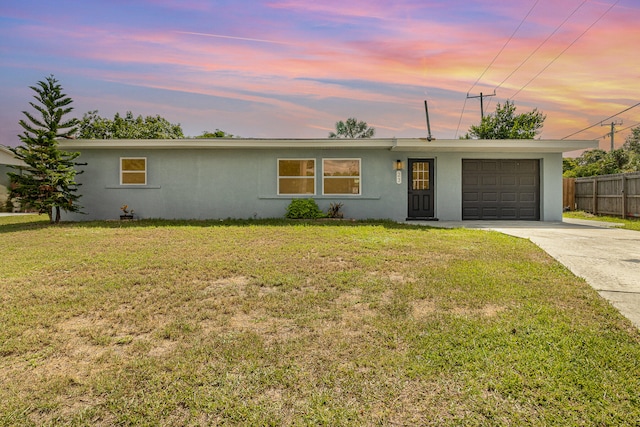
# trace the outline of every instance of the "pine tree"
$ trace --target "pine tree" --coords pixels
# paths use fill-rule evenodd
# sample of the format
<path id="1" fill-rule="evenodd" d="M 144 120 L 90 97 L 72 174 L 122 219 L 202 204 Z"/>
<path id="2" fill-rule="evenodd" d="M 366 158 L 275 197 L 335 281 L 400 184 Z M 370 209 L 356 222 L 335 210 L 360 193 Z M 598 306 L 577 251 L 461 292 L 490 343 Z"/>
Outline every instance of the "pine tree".
<path id="1" fill-rule="evenodd" d="M 329 138 L 372 138 L 375 134 L 375 128 L 369 127 L 367 123 L 363 121 L 359 121 L 355 118 L 349 118 L 344 122 L 342 121 L 336 122 L 336 132 L 329 132 Z"/>
<path id="2" fill-rule="evenodd" d="M 40 114 L 33 114 L 23 111 L 26 118 L 18 122 L 25 131 L 19 137 L 23 145 L 11 149 L 17 158 L 23 161 L 27 167 L 13 167 L 19 169 L 19 173 L 9 173 L 12 183 L 11 198 L 16 198 L 23 206 L 34 209 L 41 213 L 47 213 L 51 223 L 59 223 L 61 209 L 70 212 L 80 212 L 81 208 L 77 201 L 80 197 L 77 193 L 78 185 L 75 181 L 76 172 L 74 160 L 81 154 L 62 151 L 58 148 L 58 138 L 71 138 L 77 129 L 78 119 L 63 120 L 64 116 L 72 111 L 72 99 L 62 92 L 62 88 L 52 74 L 43 81 L 39 81 L 36 86 L 29 86 L 35 93 L 34 97 L 37 102 L 28 103 Z"/>

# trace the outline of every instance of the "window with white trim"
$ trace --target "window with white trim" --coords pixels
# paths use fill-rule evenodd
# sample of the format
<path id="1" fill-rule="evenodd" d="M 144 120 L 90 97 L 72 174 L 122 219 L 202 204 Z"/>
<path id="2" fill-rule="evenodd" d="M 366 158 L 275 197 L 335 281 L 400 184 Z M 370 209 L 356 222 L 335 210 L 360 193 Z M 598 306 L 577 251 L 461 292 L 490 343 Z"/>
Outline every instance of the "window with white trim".
<path id="1" fill-rule="evenodd" d="M 357 158 L 355 159 L 352 158 L 348 159 L 323 159 L 323 195 L 361 195 L 361 159 Z"/>
<path id="2" fill-rule="evenodd" d="M 146 157 L 122 157 L 120 160 L 120 185 L 147 185 L 147 161 Z"/>
<path id="3" fill-rule="evenodd" d="M 315 194 L 315 159 L 278 159 L 278 195 L 286 195 Z"/>

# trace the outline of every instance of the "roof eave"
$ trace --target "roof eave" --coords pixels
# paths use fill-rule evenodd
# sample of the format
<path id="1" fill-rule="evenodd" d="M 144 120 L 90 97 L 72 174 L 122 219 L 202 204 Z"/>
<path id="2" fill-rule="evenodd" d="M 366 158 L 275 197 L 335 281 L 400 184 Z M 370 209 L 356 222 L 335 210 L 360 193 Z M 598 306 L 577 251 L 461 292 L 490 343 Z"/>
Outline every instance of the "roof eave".
<path id="1" fill-rule="evenodd" d="M 60 141 L 60 147 L 65 150 L 78 151 L 97 149 L 112 149 L 123 150 L 146 149 L 289 149 L 384 149 L 394 151 L 435 152 L 521 152 L 560 153 L 592 148 L 597 148 L 598 140 L 445 140 L 433 140 L 429 141 L 425 138 L 349 139 L 274 139 L 216 138 L 212 139 L 125 140 L 68 140 Z"/>

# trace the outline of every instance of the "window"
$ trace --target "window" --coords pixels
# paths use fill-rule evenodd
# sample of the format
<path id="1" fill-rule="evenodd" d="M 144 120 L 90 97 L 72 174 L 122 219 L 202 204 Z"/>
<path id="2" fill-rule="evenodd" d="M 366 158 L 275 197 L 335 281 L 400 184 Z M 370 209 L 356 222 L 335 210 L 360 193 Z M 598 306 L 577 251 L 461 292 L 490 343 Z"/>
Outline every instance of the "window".
<path id="1" fill-rule="evenodd" d="M 315 194 L 315 159 L 278 159 L 278 195 L 301 194 Z"/>
<path id="2" fill-rule="evenodd" d="M 361 189 L 360 174 L 361 163 L 360 159 L 323 159 L 323 194 L 332 195 L 344 194 L 345 195 L 357 195 L 361 194 Z"/>
<path id="3" fill-rule="evenodd" d="M 146 185 L 147 181 L 146 158 L 142 157 L 143 158 L 120 158 L 120 185 Z"/>
<path id="4" fill-rule="evenodd" d="M 430 190 L 430 182 L 429 161 L 414 161 L 412 164 L 412 186 L 413 190 Z"/>

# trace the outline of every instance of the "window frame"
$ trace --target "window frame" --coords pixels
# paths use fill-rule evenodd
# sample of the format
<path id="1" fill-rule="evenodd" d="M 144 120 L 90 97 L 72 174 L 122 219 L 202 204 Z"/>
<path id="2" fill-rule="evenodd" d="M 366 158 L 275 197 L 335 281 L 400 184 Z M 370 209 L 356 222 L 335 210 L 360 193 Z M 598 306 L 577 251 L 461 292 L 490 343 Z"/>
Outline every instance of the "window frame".
<path id="1" fill-rule="evenodd" d="M 276 166 L 277 186 L 277 195 L 282 196 L 315 196 L 317 192 L 316 188 L 317 166 L 317 158 L 277 158 Z M 280 161 L 314 161 L 313 170 L 313 176 L 294 176 L 280 175 Z M 282 193 L 280 187 L 281 187 L 280 183 L 282 178 L 308 179 L 312 180 L 313 184 L 313 193 Z"/>
<path id="2" fill-rule="evenodd" d="M 147 157 L 119 157 L 120 181 L 120 185 L 125 185 L 140 186 L 147 185 L 148 181 L 148 161 Z M 123 168 L 123 160 L 144 160 L 144 171 L 136 170 L 128 170 Z M 144 174 L 144 183 L 124 183 L 124 173 L 129 173 Z"/>
<path id="3" fill-rule="evenodd" d="M 362 158 L 322 158 L 322 195 L 333 196 L 362 196 Z M 358 161 L 358 176 L 341 176 L 337 177 L 329 176 L 325 176 L 325 161 Z M 358 179 L 358 193 L 327 193 L 325 190 L 325 180 L 328 179 L 332 180 L 341 179 Z"/>

